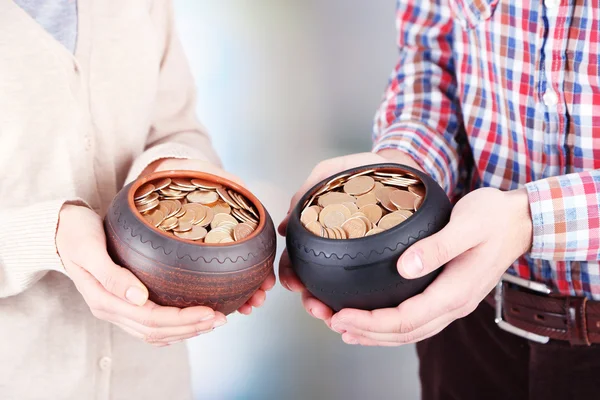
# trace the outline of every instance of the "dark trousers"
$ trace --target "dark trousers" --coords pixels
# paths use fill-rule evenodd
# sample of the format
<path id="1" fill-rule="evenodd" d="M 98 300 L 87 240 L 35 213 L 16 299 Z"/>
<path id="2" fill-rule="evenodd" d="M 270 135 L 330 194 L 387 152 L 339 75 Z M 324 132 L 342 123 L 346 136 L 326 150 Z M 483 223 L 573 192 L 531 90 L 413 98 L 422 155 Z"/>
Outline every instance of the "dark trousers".
<path id="1" fill-rule="evenodd" d="M 464 400 L 525 399 L 529 400 L 578 399 L 600 399 L 600 345 L 573 347 L 565 342 L 551 341 L 547 344 L 537 344 L 501 330 L 494 324 L 494 309 L 483 301 L 475 312 L 463 319 L 456 321 L 439 334 L 418 344 L 417 349 L 420 362 L 420 374 L 423 400 L 459 399 Z"/>

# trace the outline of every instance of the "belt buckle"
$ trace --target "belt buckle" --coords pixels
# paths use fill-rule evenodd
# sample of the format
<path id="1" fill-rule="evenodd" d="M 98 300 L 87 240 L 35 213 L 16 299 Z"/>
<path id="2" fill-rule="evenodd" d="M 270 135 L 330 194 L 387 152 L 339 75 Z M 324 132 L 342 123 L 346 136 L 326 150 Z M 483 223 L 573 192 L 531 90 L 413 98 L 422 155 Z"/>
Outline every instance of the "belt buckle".
<path id="1" fill-rule="evenodd" d="M 510 283 L 531 291 L 544 294 L 550 294 L 551 290 L 548 286 L 542 283 L 531 281 L 505 273 L 497 285 L 495 293 L 495 323 L 503 330 L 529 340 L 544 344 L 549 342 L 550 337 L 539 335 L 525 330 L 512 325 L 503 319 L 503 310 L 504 282 Z"/>

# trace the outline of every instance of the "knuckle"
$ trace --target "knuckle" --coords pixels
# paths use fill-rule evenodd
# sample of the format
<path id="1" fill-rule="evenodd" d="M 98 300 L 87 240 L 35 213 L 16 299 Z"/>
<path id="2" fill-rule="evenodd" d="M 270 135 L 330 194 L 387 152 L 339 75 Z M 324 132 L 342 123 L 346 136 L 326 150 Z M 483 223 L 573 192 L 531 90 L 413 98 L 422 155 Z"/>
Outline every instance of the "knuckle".
<path id="1" fill-rule="evenodd" d="M 470 301 L 469 302 L 469 297 L 464 295 L 460 295 L 455 297 L 448 302 L 446 311 L 449 312 L 457 310 L 461 310 L 469 305 Z"/>
<path id="2" fill-rule="evenodd" d="M 459 317 L 457 318 L 463 318 L 469 315 L 473 312 L 474 312 L 477 307 L 477 304 L 472 302 L 469 302 L 463 307 L 459 310 Z"/>
<path id="3" fill-rule="evenodd" d="M 408 334 L 413 331 L 414 331 L 416 327 L 412 320 L 408 320 L 404 321 L 400 321 L 395 327 L 394 333 L 404 334 Z"/>
<path id="4" fill-rule="evenodd" d="M 434 257 L 434 261 L 439 265 L 441 265 L 447 262 L 449 258 L 450 252 L 450 251 L 449 247 L 447 243 L 443 241 L 435 241 L 434 244 L 434 251 L 433 253 Z"/>
<path id="5" fill-rule="evenodd" d="M 101 282 L 102 286 L 108 291 L 112 293 L 113 293 L 116 288 L 117 284 L 117 280 L 115 278 L 112 274 L 108 274 L 104 276 L 103 275 Z"/>

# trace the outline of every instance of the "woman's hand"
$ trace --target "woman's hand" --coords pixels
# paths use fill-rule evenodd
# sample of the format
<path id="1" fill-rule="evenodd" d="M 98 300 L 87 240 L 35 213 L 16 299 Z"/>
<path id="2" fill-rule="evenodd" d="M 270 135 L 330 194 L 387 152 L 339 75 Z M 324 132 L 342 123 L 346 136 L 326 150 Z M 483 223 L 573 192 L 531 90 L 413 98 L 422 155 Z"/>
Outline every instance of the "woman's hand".
<path id="1" fill-rule="evenodd" d="M 208 332 L 226 323 L 225 316 L 207 307 L 198 306 L 183 309 L 159 306 L 148 299 L 148 290 L 130 271 L 115 264 L 107 253 L 105 236 L 101 218 L 94 212 L 86 207 L 71 205 L 65 205 L 60 212 L 56 240 L 57 249 L 67 273 L 73 281 L 95 317 L 113 323 L 132 335 L 156 346 L 163 346 L 184 340 Z"/>

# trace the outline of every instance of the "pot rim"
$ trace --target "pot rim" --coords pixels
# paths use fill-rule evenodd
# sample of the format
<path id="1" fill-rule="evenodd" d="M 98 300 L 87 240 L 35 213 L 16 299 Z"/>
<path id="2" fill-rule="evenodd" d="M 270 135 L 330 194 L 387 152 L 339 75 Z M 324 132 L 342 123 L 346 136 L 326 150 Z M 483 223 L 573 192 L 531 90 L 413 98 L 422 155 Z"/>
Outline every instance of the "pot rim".
<path id="1" fill-rule="evenodd" d="M 127 199 L 128 205 L 134 216 L 146 226 L 164 237 L 186 243 L 206 247 L 225 247 L 242 244 L 251 240 L 259 235 L 266 225 L 266 210 L 260 201 L 249 190 L 234 182 L 223 177 L 200 171 L 188 170 L 167 170 L 165 171 L 153 172 L 133 182 L 127 193 Z M 221 243 L 209 244 L 181 238 L 174 235 L 169 235 L 157 228 L 149 224 L 135 206 L 134 201 L 134 195 L 136 190 L 141 186 L 147 182 L 163 178 L 192 178 L 201 179 L 220 184 L 236 191 L 243 195 L 255 206 L 259 214 L 259 224 L 252 234 L 240 241 L 236 241 L 231 243 Z"/>
<path id="2" fill-rule="evenodd" d="M 395 163 L 376 163 L 352 168 L 339 172 L 328 177 L 318 183 L 308 190 L 298 202 L 291 218 L 301 227 L 303 234 L 307 234 L 315 240 L 319 240 L 323 243 L 332 244 L 348 243 L 357 244 L 360 242 L 374 241 L 385 236 L 391 236 L 400 229 L 404 229 L 405 225 L 415 220 L 417 216 L 421 214 L 427 203 L 432 189 L 430 185 L 435 182 L 429 177 L 420 171 L 406 165 Z M 348 174 L 354 174 L 370 170 L 381 172 L 401 172 L 413 178 L 418 179 L 425 188 L 425 195 L 419 209 L 415 211 L 411 217 L 407 218 L 404 222 L 389 229 L 383 232 L 372 235 L 359 238 L 343 239 L 335 239 L 320 237 L 309 231 L 300 221 L 301 212 L 304 208 L 308 200 L 326 184 L 340 176 Z"/>

